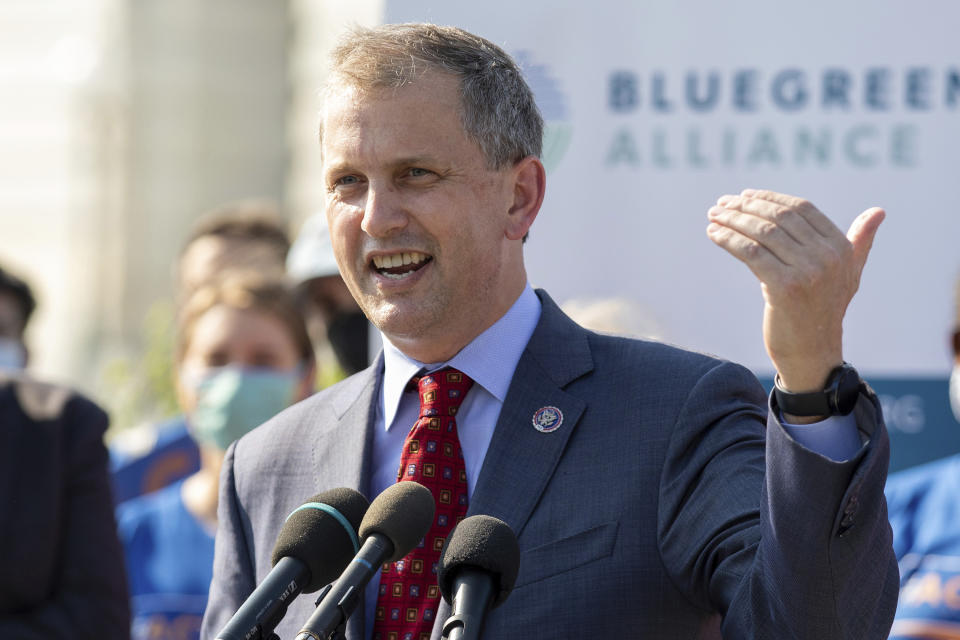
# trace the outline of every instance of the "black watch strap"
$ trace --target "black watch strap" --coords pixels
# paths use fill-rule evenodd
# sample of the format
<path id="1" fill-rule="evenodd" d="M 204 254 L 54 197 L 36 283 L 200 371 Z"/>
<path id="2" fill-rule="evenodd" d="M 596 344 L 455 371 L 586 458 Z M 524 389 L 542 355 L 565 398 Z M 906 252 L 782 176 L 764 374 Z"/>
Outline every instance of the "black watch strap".
<path id="1" fill-rule="evenodd" d="M 782 388 L 778 375 L 775 379 L 774 394 L 777 405 L 782 413 L 798 416 L 832 416 L 849 414 L 855 406 L 860 392 L 861 380 L 859 374 L 853 366 L 846 362 L 831 371 L 823 390 L 805 393 L 792 393 Z"/>

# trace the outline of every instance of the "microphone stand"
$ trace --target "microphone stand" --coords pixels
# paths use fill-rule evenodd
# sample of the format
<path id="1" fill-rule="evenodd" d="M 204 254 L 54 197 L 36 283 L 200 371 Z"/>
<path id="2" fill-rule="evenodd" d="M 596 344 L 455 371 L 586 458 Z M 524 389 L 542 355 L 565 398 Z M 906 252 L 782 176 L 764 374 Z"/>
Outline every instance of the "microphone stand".
<path id="1" fill-rule="evenodd" d="M 471 567 L 465 567 L 458 573 L 456 591 L 454 595 L 451 614 L 444 623 L 442 629 L 442 640 L 480 640 L 485 618 L 494 595 L 491 581 L 485 572 Z M 483 603 L 482 608 L 478 609 L 478 603 Z M 469 602 L 473 607 L 467 606 Z"/>
<path id="2" fill-rule="evenodd" d="M 330 633 L 327 637 L 319 640 L 346 640 L 345 632 L 348 615 L 344 615 L 339 623 Z M 321 590 L 315 602 L 315 607 L 318 607 L 328 594 L 333 588 L 333 583 L 330 583 Z M 307 632 L 312 639 L 316 637 L 311 632 Z M 271 640 L 280 640 L 279 637 L 274 636 Z M 351 590 L 348 595 L 353 593 Z"/>

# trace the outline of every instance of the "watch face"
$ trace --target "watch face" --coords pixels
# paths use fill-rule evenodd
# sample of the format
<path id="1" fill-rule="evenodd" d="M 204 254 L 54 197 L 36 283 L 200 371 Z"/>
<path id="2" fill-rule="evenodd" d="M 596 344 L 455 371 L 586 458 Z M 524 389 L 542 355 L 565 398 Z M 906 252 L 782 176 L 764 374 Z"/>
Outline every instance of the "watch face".
<path id="1" fill-rule="evenodd" d="M 775 378 L 774 394 L 780 410 L 784 413 L 799 416 L 847 415 L 855 408 L 860 393 L 861 379 L 858 373 L 851 365 L 845 363 L 832 371 L 822 391 L 803 393 L 790 393 L 781 388 L 779 378 Z"/>
<path id="2" fill-rule="evenodd" d="M 837 380 L 835 388 L 835 395 L 832 402 L 835 413 L 841 415 L 846 415 L 853 411 L 859 397 L 861 379 L 857 371 L 851 365 L 844 365 Z"/>

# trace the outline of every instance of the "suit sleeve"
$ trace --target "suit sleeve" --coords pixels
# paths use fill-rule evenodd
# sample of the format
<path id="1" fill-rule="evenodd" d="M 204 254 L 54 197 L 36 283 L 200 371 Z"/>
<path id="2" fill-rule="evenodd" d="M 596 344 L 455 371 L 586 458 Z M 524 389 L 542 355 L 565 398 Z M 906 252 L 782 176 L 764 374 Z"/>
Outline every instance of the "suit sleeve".
<path id="1" fill-rule="evenodd" d="M 107 451 L 102 439 L 108 423 L 106 414 L 94 404 L 75 395 L 65 404 L 61 418 L 65 468 L 60 471 L 64 477 L 61 545 L 59 551 L 58 572 L 54 590 L 45 602 L 27 611 L 0 617 L 0 637 L 27 640 L 63 637 L 96 639 L 105 638 L 128 638 L 130 633 L 130 616 L 122 550 L 117 536 L 107 465 Z"/>
<path id="2" fill-rule="evenodd" d="M 724 638 L 828 638 L 863 640 L 886 638 L 896 605 L 898 578 L 883 494 L 889 451 L 878 402 L 865 385 L 854 413 L 865 444 L 851 460 L 837 463 L 803 447 L 791 439 L 769 409 L 764 416 L 762 391 L 750 372 L 726 362 L 706 372 L 691 389 L 674 426 L 661 485 L 658 529 L 663 559 L 674 582 L 699 606 L 723 615 L 722 630 Z"/>
<path id="3" fill-rule="evenodd" d="M 207 607 L 205 611 L 201 629 L 201 639 L 213 640 L 257 585 L 251 561 L 252 556 L 244 532 L 234 473 L 235 442 L 227 450 L 221 470 L 218 509 L 218 525 L 215 543 L 213 574 Z"/>

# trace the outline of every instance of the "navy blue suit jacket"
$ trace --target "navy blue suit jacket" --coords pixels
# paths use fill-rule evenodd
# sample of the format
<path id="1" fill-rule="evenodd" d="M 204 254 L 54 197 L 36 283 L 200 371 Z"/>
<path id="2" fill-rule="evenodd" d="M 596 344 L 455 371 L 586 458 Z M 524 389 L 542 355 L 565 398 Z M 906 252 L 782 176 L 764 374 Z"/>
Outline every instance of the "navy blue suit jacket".
<path id="1" fill-rule="evenodd" d="M 517 584 L 508 600 L 487 617 L 485 639 L 578 638 L 719 639 L 845 638 L 855 640 L 886 637 L 896 603 L 898 578 L 882 491 L 887 467 L 888 443 L 876 398 L 865 386 L 855 413 L 866 443 L 853 460 L 837 464 L 794 443 L 768 412 L 762 388 L 750 372 L 735 364 L 657 343 L 599 335 L 576 325 L 541 291 L 542 317 L 518 365 L 470 503 L 469 514 L 487 513 L 507 521 L 517 534 L 522 556 Z M 270 568 L 269 555 L 286 514 L 312 494 L 342 485 L 367 491 L 374 414 L 382 377 L 382 362 L 292 408 L 240 440 L 228 453 L 223 468 L 214 578 L 202 636 L 212 638 Z M 293 637 L 313 610 L 312 597 L 300 596 L 276 631 L 282 637 Z M 564 419 L 556 432 L 542 433 L 532 426 L 533 413 L 545 406 L 560 408 Z M 348 620 L 347 638 L 363 639 L 363 615 Z M 450 610 L 444 604 L 436 617 L 434 639 Z"/>

